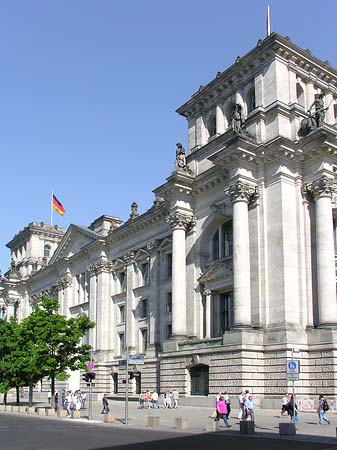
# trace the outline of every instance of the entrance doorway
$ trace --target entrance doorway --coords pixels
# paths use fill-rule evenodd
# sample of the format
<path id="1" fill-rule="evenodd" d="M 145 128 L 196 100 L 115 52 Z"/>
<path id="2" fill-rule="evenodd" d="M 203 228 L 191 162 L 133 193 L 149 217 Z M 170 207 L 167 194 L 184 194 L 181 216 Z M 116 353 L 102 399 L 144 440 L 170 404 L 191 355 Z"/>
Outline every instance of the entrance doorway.
<path id="1" fill-rule="evenodd" d="M 141 372 L 134 372 L 134 375 L 136 383 L 136 394 L 140 394 L 141 392 Z"/>
<path id="2" fill-rule="evenodd" d="M 113 385 L 113 392 L 114 394 L 118 394 L 118 373 L 113 373 L 112 377 Z"/>
<path id="3" fill-rule="evenodd" d="M 191 395 L 195 395 L 206 396 L 209 394 L 209 366 L 201 364 L 195 366 L 190 369 L 191 383 Z"/>

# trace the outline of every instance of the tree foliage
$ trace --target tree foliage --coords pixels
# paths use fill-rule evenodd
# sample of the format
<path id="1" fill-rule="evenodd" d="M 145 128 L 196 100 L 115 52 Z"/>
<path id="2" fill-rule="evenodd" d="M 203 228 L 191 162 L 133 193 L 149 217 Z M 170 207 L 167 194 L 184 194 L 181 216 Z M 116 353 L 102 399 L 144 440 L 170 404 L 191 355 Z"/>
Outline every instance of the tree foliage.
<path id="1" fill-rule="evenodd" d="M 52 393 L 54 393 L 55 378 L 64 379 L 68 377 L 66 372 L 84 368 L 89 358 L 90 345 L 81 343 L 82 338 L 90 328 L 96 325 L 86 316 L 67 319 L 58 313 L 59 305 L 57 300 L 42 296 L 39 304 L 32 313 L 19 324 L 13 319 L 8 322 L 0 321 L 0 332 L 3 338 L 0 343 L 0 392 L 6 392 L 11 388 L 19 386 L 32 386 L 38 381 L 46 377 L 51 379 Z"/>

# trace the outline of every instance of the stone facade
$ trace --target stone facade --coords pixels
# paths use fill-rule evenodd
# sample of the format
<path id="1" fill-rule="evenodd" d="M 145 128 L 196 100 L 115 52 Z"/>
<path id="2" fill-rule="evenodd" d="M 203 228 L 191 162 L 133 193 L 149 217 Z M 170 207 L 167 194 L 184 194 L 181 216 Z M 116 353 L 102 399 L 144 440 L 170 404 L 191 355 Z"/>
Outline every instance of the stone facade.
<path id="1" fill-rule="evenodd" d="M 32 244 L 42 230 L 35 224 L 20 232 L 8 245 L 13 255 L 11 268 L 1 283 L 0 301 L 7 317 L 15 313 L 20 318 L 29 313 L 43 291 L 59 297 L 61 313 L 69 317 L 86 313 L 97 325 L 88 336 L 96 364 L 95 392 L 124 393 L 125 367 L 119 363 L 125 358 L 126 344 L 131 354 L 145 355 L 145 365 L 131 366 L 134 377 L 130 382 L 130 393 L 135 394 L 144 389 L 164 390 L 177 388 L 183 396 L 210 395 L 224 388 L 233 394 L 247 387 L 260 400 L 279 397 L 291 387 L 286 374 L 286 364 L 296 346 L 302 370 L 295 389 L 303 399 L 322 393 L 328 396 L 336 396 L 337 320 L 335 251 L 337 140 L 337 71 L 280 35 L 273 33 L 196 93 L 176 111 L 188 120 L 188 153 L 178 143 L 176 170 L 156 189 L 154 203 L 144 214 L 139 214 L 136 203 L 132 203 L 130 217 L 124 224 L 117 218 L 103 215 L 88 227 L 71 225 L 67 231 L 48 228 L 52 256 L 33 271 L 22 272 L 24 256 L 18 253 L 18 246 L 31 246 L 31 258 L 43 258 L 42 248 Z M 325 93 L 326 110 L 324 125 L 299 138 L 298 131 L 317 94 Z M 80 385 L 80 374 L 72 374 L 73 388 Z"/>

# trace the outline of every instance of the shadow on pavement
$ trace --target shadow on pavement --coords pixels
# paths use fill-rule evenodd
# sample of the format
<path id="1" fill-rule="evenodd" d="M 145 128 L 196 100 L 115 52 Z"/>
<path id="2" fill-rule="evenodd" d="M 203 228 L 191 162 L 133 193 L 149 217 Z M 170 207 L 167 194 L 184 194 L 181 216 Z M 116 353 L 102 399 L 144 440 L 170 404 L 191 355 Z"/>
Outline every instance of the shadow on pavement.
<path id="1" fill-rule="evenodd" d="M 93 450 L 173 450 L 184 450 L 188 449 L 199 450 L 222 450 L 226 449 L 231 450 L 285 450 L 283 449 L 292 450 L 337 450 L 337 446 L 332 448 L 331 443 L 320 443 L 275 439 L 271 439 L 251 436 L 233 435 L 225 433 L 214 433 L 210 434 L 206 434 L 189 436 L 177 437 L 171 439 L 159 440 L 147 442 L 142 442 L 134 444 L 111 446 L 92 449 Z"/>

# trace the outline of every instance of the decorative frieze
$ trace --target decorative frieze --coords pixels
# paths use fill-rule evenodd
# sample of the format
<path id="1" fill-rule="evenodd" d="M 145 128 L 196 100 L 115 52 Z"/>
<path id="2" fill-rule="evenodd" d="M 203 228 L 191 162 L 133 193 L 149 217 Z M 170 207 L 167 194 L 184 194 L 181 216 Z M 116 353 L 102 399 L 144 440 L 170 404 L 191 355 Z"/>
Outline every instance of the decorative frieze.
<path id="1" fill-rule="evenodd" d="M 20 300 L 16 297 L 10 296 L 6 296 L 4 300 L 6 306 L 16 306 L 20 305 Z"/>
<path id="2" fill-rule="evenodd" d="M 173 230 L 176 229 L 182 229 L 186 231 L 191 228 L 195 226 L 196 222 L 196 218 L 194 216 L 190 215 L 183 214 L 178 212 L 176 212 L 170 215 L 169 215 L 167 219 L 166 219 L 168 224 L 170 225 Z"/>
<path id="3" fill-rule="evenodd" d="M 224 190 L 225 194 L 230 197 L 232 202 L 240 201 L 243 200 L 248 202 L 246 203 L 251 203 L 255 201 L 259 196 L 259 192 L 258 187 L 241 181 L 237 181 L 237 182 L 229 186 Z"/>
<path id="4" fill-rule="evenodd" d="M 58 281 L 57 285 L 59 289 L 65 289 L 72 286 L 72 276 L 70 272 L 67 272 L 65 276 Z"/>

